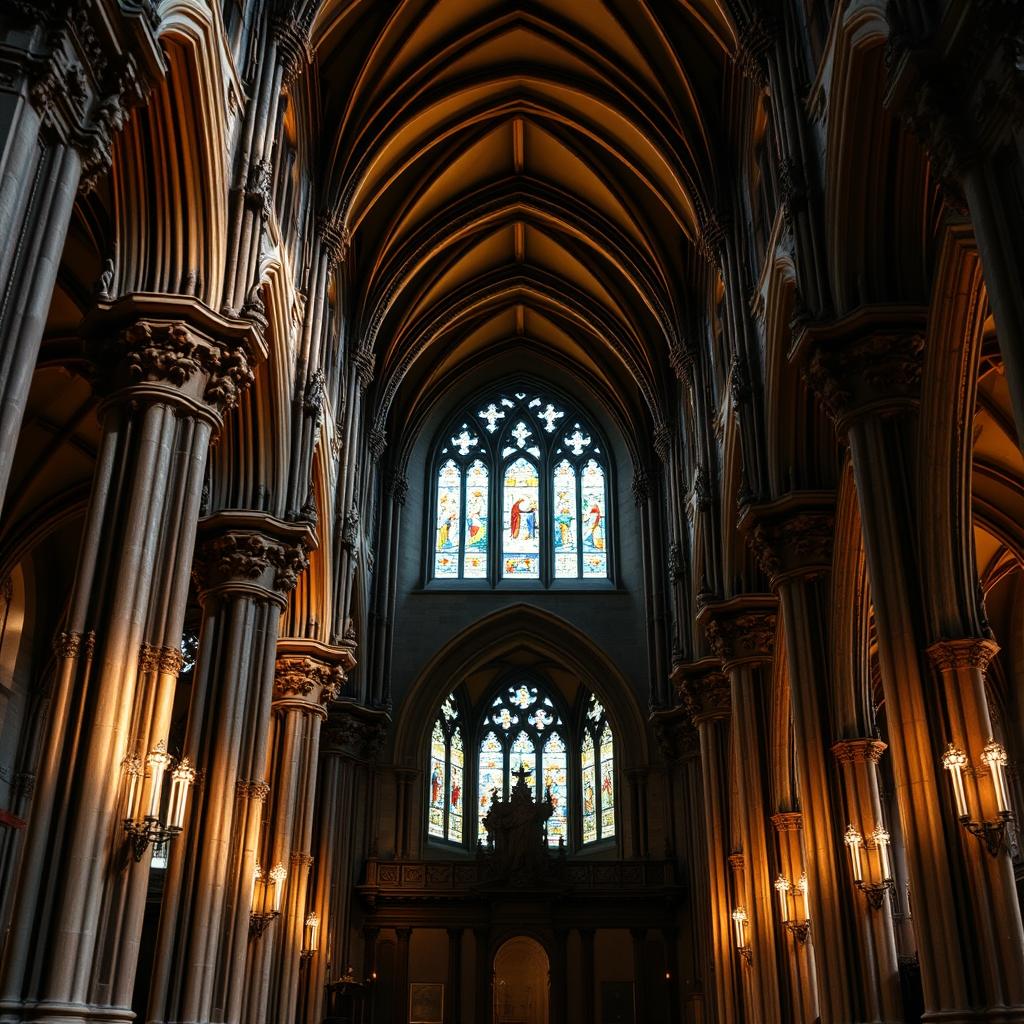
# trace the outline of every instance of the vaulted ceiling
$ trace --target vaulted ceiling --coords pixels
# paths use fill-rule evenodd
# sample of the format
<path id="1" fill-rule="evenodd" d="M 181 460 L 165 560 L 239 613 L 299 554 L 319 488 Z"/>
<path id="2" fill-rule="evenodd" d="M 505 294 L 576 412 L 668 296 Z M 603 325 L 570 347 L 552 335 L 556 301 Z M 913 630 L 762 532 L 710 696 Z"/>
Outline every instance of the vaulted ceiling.
<path id="1" fill-rule="evenodd" d="M 377 368 L 376 418 L 383 423 L 398 400 L 405 416 L 481 359 L 512 348 L 560 363 L 615 404 L 616 417 L 655 427 L 665 417 L 667 349 L 685 329 L 687 279 L 702 210 L 714 201 L 723 88 L 734 40 L 723 10 L 711 0 L 693 2 L 448 0 L 383 4 L 375 0 L 328 3 L 313 32 L 324 130 L 321 156 L 332 202 L 353 242 L 346 272 L 355 289 L 351 343 L 374 348 Z"/>

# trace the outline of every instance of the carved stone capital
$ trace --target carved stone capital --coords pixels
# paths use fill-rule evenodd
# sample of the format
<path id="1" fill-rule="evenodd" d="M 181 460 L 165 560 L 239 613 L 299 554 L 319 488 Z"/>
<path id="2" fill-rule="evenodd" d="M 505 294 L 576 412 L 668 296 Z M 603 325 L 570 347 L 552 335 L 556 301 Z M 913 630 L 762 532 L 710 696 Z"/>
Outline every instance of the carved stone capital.
<path id="1" fill-rule="evenodd" d="M 376 357 L 374 351 L 360 348 L 356 352 L 353 358 L 353 366 L 360 390 L 364 393 L 373 381 Z"/>
<path id="2" fill-rule="evenodd" d="M 704 604 L 697 619 L 704 628 L 710 647 L 726 671 L 740 664 L 769 662 L 773 660 L 777 628 L 777 600 L 771 595 L 745 595 L 726 601 Z"/>
<path id="3" fill-rule="evenodd" d="M 697 662 L 677 665 L 672 671 L 672 678 L 683 706 L 695 725 L 708 721 L 726 718 L 731 714 L 731 695 L 729 679 L 716 659 L 703 659 Z"/>
<path id="4" fill-rule="evenodd" d="M 728 856 L 727 861 L 731 870 L 736 873 L 739 873 L 743 871 L 745 866 L 745 859 L 743 853 L 739 852 L 734 852 Z"/>
<path id="5" fill-rule="evenodd" d="M 851 422 L 862 417 L 884 415 L 916 406 L 919 398 L 924 349 L 924 320 L 919 310 L 865 310 L 839 323 L 805 327 L 797 347 L 804 357 L 802 373 L 806 383 L 812 389 L 840 432 L 845 432 Z"/>
<path id="6" fill-rule="evenodd" d="M 832 752 L 839 764 L 846 764 L 869 763 L 878 764 L 883 754 L 887 748 L 887 744 L 880 740 L 872 738 L 856 738 L 839 741 L 833 745 Z"/>
<path id="7" fill-rule="evenodd" d="M 655 737 L 663 757 L 670 764 L 691 758 L 699 754 L 699 735 L 684 707 L 678 707 L 669 711 L 657 712 L 652 716 L 651 721 Z"/>
<path id="8" fill-rule="evenodd" d="M 349 701 L 340 701 L 331 706 L 327 720 L 321 730 L 321 751 L 324 756 L 332 756 L 367 764 L 375 762 L 383 749 L 390 726 L 390 718 L 382 712 L 376 712 Z"/>
<path id="9" fill-rule="evenodd" d="M 140 648 L 138 667 L 140 675 L 147 672 L 159 672 L 163 674 L 179 675 L 183 664 L 183 657 L 180 649 L 153 645 L 143 642 Z"/>
<path id="10" fill-rule="evenodd" d="M 831 568 L 834 533 L 834 496 L 829 492 L 794 492 L 774 502 L 746 507 L 740 520 L 740 529 L 745 530 L 748 543 L 773 587 L 786 578 L 794 576 L 808 578 L 828 572 Z"/>
<path id="11" fill-rule="evenodd" d="M 87 351 L 92 361 L 97 391 L 131 401 L 165 401 L 218 423 L 222 414 L 236 405 L 241 394 L 254 380 L 254 365 L 266 355 L 262 339 L 248 322 L 218 315 L 190 295 L 128 295 L 111 304 L 100 300 L 82 326 Z"/>
<path id="12" fill-rule="evenodd" d="M 964 668 L 977 668 L 983 675 L 992 660 L 1000 650 L 999 644 L 989 638 L 962 638 L 941 640 L 929 646 L 926 652 L 931 663 L 938 671 L 953 671 Z"/>
<path id="13" fill-rule="evenodd" d="M 277 47 L 277 58 L 283 70 L 283 82 L 286 87 L 293 83 L 312 60 L 310 41 L 311 18 L 309 13 L 300 18 L 291 8 L 274 16 L 272 23 L 272 34 Z M 307 5 L 308 12 L 316 12 L 316 5 Z"/>
<path id="14" fill-rule="evenodd" d="M 765 12 L 755 9 L 751 15 L 741 20 L 737 30 L 738 44 L 733 58 L 741 73 L 762 88 L 768 87 L 768 54 L 774 44 L 778 34 L 778 26 L 774 18 Z"/>
<path id="15" fill-rule="evenodd" d="M 373 463 L 378 463 L 387 446 L 387 436 L 386 431 L 382 425 L 374 425 L 369 432 L 367 439 L 367 445 L 370 456 Z"/>
<path id="16" fill-rule="evenodd" d="M 351 240 L 349 230 L 342 221 L 340 211 L 332 209 L 320 217 L 318 224 L 318 234 L 322 250 L 325 254 L 331 270 L 346 260 Z M 370 377 L 372 381 L 372 355 L 371 355 Z M 356 357 L 357 361 L 361 353 L 357 353 Z"/>
<path id="17" fill-rule="evenodd" d="M 69 660 L 81 657 L 87 659 L 91 658 L 95 648 L 95 633 L 91 631 L 84 634 L 72 631 L 65 631 L 57 634 L 54 640 L 54 652 L 60 658 Z"/>
<path id="18" fill-rule="evenodd" d="M 646 469 L 642 466 L 635 466 L 631 486 L 635 504 L 641 506 L 645 504 L 649 498 L 651 485 L 650 477 Z"/>
<path id="19" fill-rule="evenodd" d="M 251 593 L 255 596 L 269 597 L 283 605 L 287 596 L 296 585 L 300 574 L 308 566 L 308 553 L 316 547 L 315 536 L 308 522 L 287 522 L 265 513 L 246 511 L 219 512 L 201 521 L 193 572 L 201 596 L 226 591 Z"/>
<path id="20" fill-rule="evenodd" d="M 243 799 L 250 799 L 261 803 L 265 802 L 270 792 L 270 786 L 265 780 L 259 779 L 253 779 L 249 780 L 239 779 L 236 785 L 236 791 L 239 797 Z"/>
<path id="21" fill-rule="evenodd" d="M 307 704 L 313 708 L 320 709 L 340 694 L 346 675 L 340 665 L 334 664 L 303 654 L 280 654 L 276 660 L 273 695 L 276 702 L 299 702 Z"/>
<path id="22" fill-rule="evenodd" d="M 771 816 L 770 820 L 776 831 L 780 833 L 784 832 L 801 830 L 803 826 L 802 819 L 802 813 L 798 812 L 781 812 Z"/>
<path id="23" fill-rule="evenodd" d="M 666 423 L 660 423 L 656 429 L 652 439 L 654 450 L 660 462 L 667 463 L 670 457 L 673 434 L 672 428 Z"/>

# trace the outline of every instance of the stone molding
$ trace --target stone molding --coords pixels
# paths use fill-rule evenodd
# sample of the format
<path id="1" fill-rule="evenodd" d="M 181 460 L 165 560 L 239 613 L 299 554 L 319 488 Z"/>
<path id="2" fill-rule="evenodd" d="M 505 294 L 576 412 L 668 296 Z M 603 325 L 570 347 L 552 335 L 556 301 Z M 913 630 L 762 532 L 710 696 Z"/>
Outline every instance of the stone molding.
<path id="1" fill-rule="evenodd" d="M 931 645 L 926 649 L 926 653 L 933 667 L 940 671 L 950 671 L 963 668 L 975 668 L 984 674 L 993 658 L 998 654 L 1000 647 L 996 641 L 988 638 L 963 638 L 959 639 L 943 639 Z"/>
<path id="2" fill-rule="evenodd" d="M 707 658 L 696 662 L 680 664 L 674 667 L 671 678 L 686 712 L 695 726 L 705 721 L 727 718 L 731 712 L 731 698 L 730 681 L 716 658 Z"/>
<path id="3" fill-rule="evenodd" d="M 236 784 L 236 791 L 239 797 L 247 799 L 251 799 L 264 804 L 270 792 L 270 786 L 264 779 L 239 779 Z"/>
<path id="4" fill-rule="evenodd" d="M 343 666 L 301 653 L 278 654 L 275 665 L 273 696 L 275 702 L 300 702 L 320 710 L 339 695 L 347 677 Z"/>
<path id="5" fill-rule="evenodd" d="M 808 578 L 821 575 L 831 570 L 835 526 L 834 495 L 830 492 L 793 492 L 771 503 L 746 506 L 739 521 L 739 528 L 746 531 L 746 540 L 773 588 L 781 581 L 792 576 Z"/>
<path id="6" fill-rule="evenodd" d="M 84 634 L 76 631 L 62 631 L 55 636 L 53 645 L 55 654 L 59 657 L 65 659 L 76 659 L 83 655 L 86 659 L 91 658 L 95 648 L 95 634 L 92 630 Z"/>
<path id="7" fill-rule="evenodd" d="M 698 614 L 698 624 L 703 626 L 710 647 L 726 672 L 739 665 L 765 663 L 773 660 L 777 628 L 777 599 L 771 595 L 743 595 L 726 601 L 707 603 Z"/>
<path id="8" fill-rule="evenodd" d="M 832 747 L 832 753 L 840 764 L 872 763 L 877 765 L 886 749 L 888 744 L 880 740 L 871 738 L 855 738 L 836 742 Z"/>
<path id="9" fill-rule="evenodd" d="M 181 649 L 152 645 L 145 642 L 141 644 L 138 665 L 140 674 L 155 671 L 166 674 L 179 675 L 184 662 Z"/>
<path id="10" fill-rule="evenodd" d="M 774 828 L 778 833 L 802 830 L 803 825 L 801 812 L 781 812 L 769 817 Z"/>
<path id="11" fill-rule="evenodd" d="M 315 535 L 309 523 L 284 521 L 265 513 L 246 511 L 225 511 L 200 520 L 193 574 L 202 599 L 208 593 L 226 591 L 251 591 L 283 605 L 308 563 L 308 555 L 317 545 Z"/>
<path id="12" fill-rule="evenodd" d="M 391 723 L 390 717 L 385 713 L 371 710 L 353 701 L 336 701 L 329 710 L 328 717 L 321 730 L 321 754 L 329 756 L 335 756 L 362 763 L 375 763 L 383 750 Z"/>

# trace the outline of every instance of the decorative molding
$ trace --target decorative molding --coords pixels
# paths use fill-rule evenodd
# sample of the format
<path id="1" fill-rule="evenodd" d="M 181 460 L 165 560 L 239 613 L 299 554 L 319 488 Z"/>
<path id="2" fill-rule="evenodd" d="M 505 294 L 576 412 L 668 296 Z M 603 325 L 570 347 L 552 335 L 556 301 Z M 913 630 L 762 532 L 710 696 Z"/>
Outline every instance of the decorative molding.
<path id="1" fill-rule="evenodd" d="M 780 812 L 770 817 L 770 821 L 775 829 L 778 833 L 802 830 L 803 826 L 802 816 L 802 812 Z"/>
<path id="2" fill-rule="evenodd" d="M 338 696 L 347 678 L 344 669 L 339 665 L 307 655 L 286 654 L 278 656 L 275 665 L 273 696 L 275 700 L 302 698 L 314 706 L 323 706 Z"/>
<path id="3" fill-rule="evenodd" d="M 140 675 L 148 672 L 159 671 L 160 673 L 178 675 L 183 665 L 183 657 L 180 649 L 153 645 L 143 642 L 140 647 L 138 666 Z"/>
<path id="4" fill-rule="evenodd" d="M 698 615 L 698 623 L 703 625 L 710 647 L 726 671 L 739 664 L 748 663 L 769 662 L 773 659 L 777 629 L 777 604 L 775 598 L 765 595 L 745 595 L 726 601 L 705 604 Z"/>
<path id="5" fill-rule="evenodd" d="M 888 745 L 880 740 L 872 738 L 856 738 L 836 742 L 832 747 L 832 753 L 840 764 L 872 763 L 877 765 Z"/>
<path id="6" fill-rule="evenodd" d="M 321 753 L 326 756 L 336 756 L 363 763 L 375 763 L 384 747 L 390 726 L 390 719 L 383 713 L 371 711 L 359 705 L 341 701 L 331 707 L 327 720 L 321 728 Z"/>
<path id="7" fill-rule="evenodd" d="M 944 639 L 932 644 L 925 651 L 932 665 L 939 671 L 951 671 L 963 668 L 975 668 L 984 674 L 993 658 L 999 653 L 1000 647 L 995 640 L 987 638 L 963 638 L 959 639 Z"/>
<path id="8" fill-rule="evenodd" d="M 813 577 L 831 570 L 835 528 L 834 495 L 830 492 L 793 492 L 773 502 L 745 507 L 739 523 L 740 529 L 746 531 L 746 540 L 773 587 L 786 576 Z"/>

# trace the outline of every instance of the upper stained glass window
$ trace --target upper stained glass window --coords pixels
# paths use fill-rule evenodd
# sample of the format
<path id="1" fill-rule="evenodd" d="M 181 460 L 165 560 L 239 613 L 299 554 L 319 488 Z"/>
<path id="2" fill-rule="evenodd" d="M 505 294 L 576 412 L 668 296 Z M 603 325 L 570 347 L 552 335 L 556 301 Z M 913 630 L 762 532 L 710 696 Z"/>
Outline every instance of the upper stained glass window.
<path id="1" fill-rule="evenodd" d="M 488 582 L 527 581 L 541 585 L 568 580 L 607 580 L 610 575 L 608 514 L 609 502 L 608 466 L 601 441 L 583 417 L 559 400 L 530 389 L 494 393 L 472 404 L 443 434 L 435 462 L 432 578 L 441 581 L 472 580 Z M 492 544 L 489 525 L 493 523 L 497 532 Z"/>

